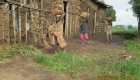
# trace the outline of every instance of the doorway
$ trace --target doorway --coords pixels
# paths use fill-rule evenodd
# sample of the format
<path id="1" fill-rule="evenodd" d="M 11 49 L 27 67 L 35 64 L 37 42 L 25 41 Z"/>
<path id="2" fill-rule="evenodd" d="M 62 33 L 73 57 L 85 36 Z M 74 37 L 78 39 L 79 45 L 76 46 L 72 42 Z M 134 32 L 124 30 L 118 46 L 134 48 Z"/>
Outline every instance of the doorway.
<path id="1" fill-rule="evenodd" d="M 64 17 L 63 32 L 65 36 L 66 34 L 67 29 L 68 25 L 67 27 L 68 21 L 68 2 L 64 1 L 63 2 L 63 9 L 66 14 Z"/>

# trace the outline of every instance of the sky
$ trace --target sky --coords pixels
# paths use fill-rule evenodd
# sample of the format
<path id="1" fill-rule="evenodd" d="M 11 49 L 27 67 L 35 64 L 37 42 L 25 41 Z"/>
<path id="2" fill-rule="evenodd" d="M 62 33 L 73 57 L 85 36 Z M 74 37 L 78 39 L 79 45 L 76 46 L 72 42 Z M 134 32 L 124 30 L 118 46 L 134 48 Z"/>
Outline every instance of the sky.
<path id="1" fill-rule="evenodd" d="M 113 6 L 114 10 L 115 8 L 116 14 L 116 20 L 117 21 L 113 22 L 114 27 L 116 25 L 128 25 L 137 26 L 138 22 L 137 24 L 137 18 L 133 16 L 133 13 L 131 9 L 129 8 L 133 7 L 129 4 L 128 5 L 129 0 L 104 0 L 107 5 L 109 5 Z M 129 9 L 128 11 L 126 10 Z"/>

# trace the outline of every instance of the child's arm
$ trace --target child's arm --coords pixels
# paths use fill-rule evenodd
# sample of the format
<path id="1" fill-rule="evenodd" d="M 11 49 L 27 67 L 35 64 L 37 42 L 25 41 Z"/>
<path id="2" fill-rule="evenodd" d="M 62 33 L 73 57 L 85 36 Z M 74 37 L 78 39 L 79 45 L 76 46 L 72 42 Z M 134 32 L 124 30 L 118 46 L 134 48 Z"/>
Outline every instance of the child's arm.
<path id="1" fill-rule="evenodd" d="M 64 20 L 64 16 L 67 14 L 63 11 L 61 18 L 63 20 Z"/>
<path id="2" fill-rule="evenodd" d="M 88 24 L 88 19 L 90 15 L 91 14 L 87 13 L 87 16 L 85 20 Z"/>

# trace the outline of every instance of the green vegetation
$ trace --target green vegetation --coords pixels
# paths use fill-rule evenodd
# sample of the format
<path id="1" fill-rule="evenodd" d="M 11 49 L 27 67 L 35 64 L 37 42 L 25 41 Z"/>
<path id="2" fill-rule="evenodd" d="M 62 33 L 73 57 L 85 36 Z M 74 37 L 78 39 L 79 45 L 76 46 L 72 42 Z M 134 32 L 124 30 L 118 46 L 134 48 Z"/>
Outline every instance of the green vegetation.
<path id="1" fill-rule="evenodd" d="M 137 40 L 128 40 L 123 43 L 126 45 L 125 49 L 130 52 L 134 53 L 136 56 L 140 58 L 140 42 Z"/>
<path id="2" fill-rule="evenodd" d="M 75 54 L 71 54 L 67 53 L 59 52 L 58 55 L 54 56 L 56 57 L 52 56 L 47 56 L 39 55 L 35 57 L 35 60 L 39 63 L 44 65 L 50 67 L 51 70 L 58 71 L 65 71 L 71 73 L 71 74 L 79 72 L 79 71 L 87 69 L 93 66 L 94 64 L 93 60 L 89 60 L 88 58 L 90 57 L 87 55 L 80 57 Z"/>
<path id="3" fill-rule="evenodd" d="M 129 3 L 131 6 L 132 4 L 132 8 L 131 8 L 134 13 L 134 16 L 137 17 L 138 23 L 138 38 L 140 41 L 140 0 L 129 0 L 128 4 Z"/>
<path id="4" fill-rule="evenodd" d="M 115 27 L 112 28 L 113 33 L 116 33 L 121 34 L 125 31 L 127 31 L 123 28 Z"/>
<path id="5" fill-rule="evenodd" d="M 8 57 L 13 57 L 18 54 L 22 55 L 20 56 L 25 56 L 36 55 L 41 54 L 41 50 L 40 52 L 38 49 L 31 45 L 25 45 L 19 44 L 16 44 L 12 45 L 13 46 L 9 49 L 9 53 Z"/>
<path id="6" fill-rule="evenodd" d="M 58 55 L 54 56 L 41 55 L 37 55 L 34 59 L 36 60 L 36 62 L 48 67 L 50 69 L 53 71 L 57 71 L 68 72 L 68 73 L 76 75 L 77 74 L 80 72 L 85 73 L 88 75 L 91 75 L 95 77 L 100 76 L 116 76 L 121 77 L 123 75 L 127 77 L 130 77 L 134 79 L 139 79 L 140 77 L 139 75 L 140 71 L 140 64 L 136 59 L 131 56 L 127 58 L 124 58 L 124 60 L 119 60 L 118 57 L 118 53 L 111 52 L 107 52 L 103 54 L 93 54 L 95 55 L 90 54 L 84 55 L 80 57 L 78 55 L 66 53 L 59 52 Z"/>
<path id="7" fill-rule="evenodd" d="M 113 34 L 122 35 L 120 36 L 126 39 L 134 39 L 138 37 L 138 33 L 137 29 L 134 28 L 127 30 L 123 28 L 113 27 L 112 32 L 113 30 Z"/>
<path id="8" fill-rule="evenodd" d="M 138 38 L 137 40 L 138 36 L 138 32 L 137 29 L 134 28 L 126 30 L 126 29 L 121 28 L 113 27 L 113 33 L 116 34 L 120 35 L 124 38 L 129 40 L 127 40 L 123 43 L 126 45 L 125 49 L 130 52 L 134 53 L 136 56 L 140 57 L 140 44 Z"/>
<path id="9" fill-rule="evenodd" d="M 111 17 L 113 21 L 116 21 L 116 12 L 114 8 L 112 7 L 110 7 L 106 9 L 106 17 Z"/>
<path id="10" fill-rule="evenodd" d="M 117 76 L 119 75 L 122 76 L 120 75 L 130 76 L 134 79 L 140 79 L 139 72 L 140 74 L 140 66 L 139 68 L 140 64 L 137 60 L 133 59 L 132 59 L 128 61 L 124 61 L 126 60 L 122 61 L 115 60 L 113 59 L 112 61 L 108 61 L 105 67 L 105 69 L 106 67 L 108 71 L 106 72 L 107 71 L 103 72 L 106 73 L 102 75 L 106 75 L 115 76 L 113 75 Z"/>
<path id="11" fill-rule="evenodd" d="M 1 54 L 0 56 L 0 61 L 4 60 L 3 59 L 3 56 Z"/>
<path id="12" fill-rule="evenodd" d="M 139 74 L 140 72 L 140 63 L 135 59 L 133 57 L 127 58 L 123 60 L 118 60 L 118 57 L 116 52 L 115 54 L 111 53 L 112 54 L 114 54 L 110 56 L 106 56 L 106 57 L 101 59 L 102 65 L 97 64 L 95 65 L 96 67 L 94 69 L 94 73 L 98 75 L 99 76 L 116 76 L 120 77 L 122 76 L 131 77 L 132 79 L 136 79 L 136 80 L 140 78 Z M 116 80 L 120 80 L 122 79 L 118 79 Z M 128 80 L 130 79 L 125 79 Z M 124 78 L 123 80 L 125 80 Z"/>
<path id="13" fill-rule="evenodd" d="M 0 60 L 4 59 L 5 58 L 14 58 L 17 56 L 15 55 L 28 56 L 41 54 L 41 50 L 40 52 L 38 49 L 31 45 L 26 45 L 18 44 L 14 44 L 9 48 L 4 48 L 1 50 L 0 51 L 1 55 L 0 56 Z"/>

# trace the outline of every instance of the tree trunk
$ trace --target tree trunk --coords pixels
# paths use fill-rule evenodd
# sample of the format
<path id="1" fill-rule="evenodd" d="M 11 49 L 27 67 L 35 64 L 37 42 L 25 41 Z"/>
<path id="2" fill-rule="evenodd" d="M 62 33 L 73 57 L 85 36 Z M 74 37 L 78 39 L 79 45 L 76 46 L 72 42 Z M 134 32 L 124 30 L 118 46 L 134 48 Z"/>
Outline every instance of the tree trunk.
<path id="1" fill-rule="evenodd" d="M 140 19 L 139 17 L 138 24 L 138 37 L 140 41 Z"/>

